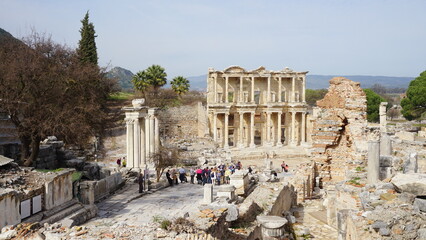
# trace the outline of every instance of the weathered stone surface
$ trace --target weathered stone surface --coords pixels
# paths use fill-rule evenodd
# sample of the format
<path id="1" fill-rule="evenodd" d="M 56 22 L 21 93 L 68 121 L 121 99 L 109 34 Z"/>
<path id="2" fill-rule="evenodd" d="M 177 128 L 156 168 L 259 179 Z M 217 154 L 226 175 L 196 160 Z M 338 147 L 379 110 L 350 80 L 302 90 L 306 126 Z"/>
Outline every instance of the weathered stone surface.
<path id="1" fill-rule="evenodd" d="M 425 212 L 426 212 L 426 199 L 416 198 L 414 201 L 414 206 L 418 208 L 420 211 Z"/>
<path id="2" fill-rule="evenodd" d="M 418 154 L 416 153 L 410 153 L 407 159 L 404 164 L 403 174 L 404 173 L 417 173 L 418 169 L 418 160 L 417 162 Z"/>
<path id="3" fill-rule="evenodd" d="M 411 193 L 417 196 L 426 196 L 426 174 L 418 174 L 420 173 L 412 174 L 404 174 L 398 173 L 391 181 L 395 186 L 398 192 L 406 192 Z"/>

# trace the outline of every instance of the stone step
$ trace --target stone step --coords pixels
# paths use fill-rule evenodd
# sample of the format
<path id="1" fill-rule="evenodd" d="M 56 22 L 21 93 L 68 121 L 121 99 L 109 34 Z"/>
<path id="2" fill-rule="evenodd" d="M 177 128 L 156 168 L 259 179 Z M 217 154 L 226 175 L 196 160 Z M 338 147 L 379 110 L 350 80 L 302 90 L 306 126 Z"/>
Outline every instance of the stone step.
<path id="1" fill-rule="evenodd" d="M 66 208 L 59 212 L 41 221 L 41 224 L 47 223 L 51 224 L 57 222 L 78 211 L 84 208 L 82 204 L 80 203 L 78 203 Z"/>

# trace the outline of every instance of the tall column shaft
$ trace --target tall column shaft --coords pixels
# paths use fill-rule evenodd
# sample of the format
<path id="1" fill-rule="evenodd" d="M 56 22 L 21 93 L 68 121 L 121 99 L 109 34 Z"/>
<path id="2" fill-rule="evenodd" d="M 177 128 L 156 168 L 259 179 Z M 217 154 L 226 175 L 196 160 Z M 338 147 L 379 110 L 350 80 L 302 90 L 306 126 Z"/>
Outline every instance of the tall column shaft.
<path id="1" fill-rule="evenodd" d="M 140 150 L 142 146 L 141 147 L 140 137 L 141 139 L 140 130 L 140 126 L 139 119 L 135 119 L 133 124 L 134 136 L 134 157 L 132 165 L 134 166 L 128 166 L 131 167 L 136 168 L 140 168 L 140 163 L 141 159 L 140 156 L 141 150 Z"/>
<path id="2" fill-rule="evenodd" d="M 134 135 L 133 126 L 133 121 L 128 119 L 126 121 L 126 134 L 127 152 L 127 161 L 128 165 L 132 164 L 133 163 L 134 155 L 134 149 L 133 151 L 134 144 L 133 139 L 134 141 L 133 133 Z"/>
<path id="3" fill-rule="evenodd" d="M 378 182 L 379 181 L 379 177 L 380 149 L 380 142 L 378 141 L 368 141 L 368 153 L 367 174 L 367 182 L 370 184 L 374 184 Z"/>
<path id="4" fill-rule="evenodd" d="M 150 137 L 149 142 L 150 154 L 154 154 L 155 150 L 154 148 L 155 136 L 155 128 L 154 117 L 152 114 L 150 117 L 149 123 L 150 121 Z"/>
<path id="5" fill-rule="evenodd" d="M 282 77 L 279 77 L 279 81 L 278 94 L 278 102 L 282 102 Z"/>
<path id="6" fill-rule="evenodd" d="M 306 93 L 306 76 L 304 76 L 302 80 L 303 81 L 303 85 L 301 86 L 303 86 L 302 95 L 302 102 L 306 102 L 306 98 L 305 100 L 306 96 L 305 97 Z"/>
<path id="7" fill-rule="evenodd" d="M 296 144 L 295 137 L 295 120 L 296 112 L 291 112 L 292 123 L 291 124 L 291 144 L 294 145 Z"/>
<path id="8" fill-rule="evenodd" d="M 277 146 L 282 146 L 281 137 L 281 121 L 282 113 L 280 112 L 278 112 L 277 121 Z"/>
<path id="9" fill-rule="evenodd" d="M 267 124 L 266 128 L 267 126 L 266 132 L 267 136 L 266 137 L 266 142 L 269 144 L 271 140 L 271 135 L 270 137 L 271 133 L 270 131 L 271 127 L 270 129 L 271 121 L 271 113 L 269 112 L 267 112 L 267 122 L 266 126 Z"/>
<path id="10" fill-rule="evenodd" d="M 146 134 L 145 124 L 146 124 L 144 119 L 143 117 L 140 121 L 140 135 L 141 133 L 140 140 L 140 148 L 141 164 L 141 168 L 142 166 L 145 168 L 147 164 L 146 151 Z"/>
<path id="11" fill-rule="evenodd" d="M 268 81 L 267 85 L 268 83 L 267 88 L 267 102 L 268 104 L 271 100 L 271 97 L 270 84 L 271 77 L 269 75 L 268 80 Z"/>
<path id="12" fill-rule="evenodd" d="M 154 131 L 155 129 L 154 135 L 155 133 L 154 151 L 156 153 L 158 153 L 160 144 L 159 127 L 159 123 L 158 118 L 154 117 Z"/>
<path id="13" fill-rule="evenodd" d="M 213 116 L 213 134 L 214 142 L 217 142 L 217 113 L 214 113 Z"/>
<path id="14" fill-rule="evenodd" d="M 240 80 L 240 96 L 239 94 L 240 98 L 240 101 L 238 102 L 243 102 L 244 101 L 243 98 L 244 100 L 243 91 L 243 78 L 241 75 Z"/>
<path id="15" fill-rule="evenodd" d="M 145 128 L 145 152 L 146 158 L 150 161 L 152 161 L 151 158 L 149 142 L 150 142 L 150 131 L 149 116 L 147 116 L 144 118 Z"/>
<path id="16" fill-rule="evenodd" d="M 251 85 L 251 101 L 253 104 L 255 100 L 254 97 L 254 89 L 255 77 L 250 77 L 252 78 Z"/>
<path id="17" fill-rule="evenodd" d="M 251 112 L 250 115 L 250 147 L 255 147 L 254 140 L 254 135 L 255 131 L 254 130 L 255 112 Z"/>
<path id="18" fill-rule="evenodd" d="M 239 113 L 239 129 L 238 133 L 239 137 L 238 136 L 239 147 L 244 147 L 243 132 L 243 125 L 244 117 L 244 113 L 240 112 L 242 113 Z"/>
<path id="19" fill-rule="evenodd" d="M 218 102 L 217 95 L 217 77 L 215 77 L 213 78 L 214 86 L 214 102 L 216 103 Z"/>
<path id="20" fill-rule="evenodd" d="M 295 80 L 296 78 L 297 77 L 293 76 L 292 81 L 292 86 L 291 101 L 294 102 L 295 102 Z"/>
<path id="21" fill-rule="evenodd" d="M 303 112 L 302 115 L 302 125 L 301 129 L 302 127 L 301 132 L 301 143 L 305 143 L 306 141 L 306 113 Z"/>
<path id="22" fill-rule="evenodd" d="M 228 134 L 229 134 L 228 126 L 229 122 L 229 114 L 227 113 L 225 113 L 225 119 L 224 123 L 225 121 L 224 132 L 224 148 L 228 148 L 229 146 L 228 138 L 229 138 Z"/>
<path id="23" fill-rule="evenodd" d="M 228 78 L 230 77 L 226 76 L 225 79 L 225 103 L 228 103 L 229 102 L 228 97 Z"/>

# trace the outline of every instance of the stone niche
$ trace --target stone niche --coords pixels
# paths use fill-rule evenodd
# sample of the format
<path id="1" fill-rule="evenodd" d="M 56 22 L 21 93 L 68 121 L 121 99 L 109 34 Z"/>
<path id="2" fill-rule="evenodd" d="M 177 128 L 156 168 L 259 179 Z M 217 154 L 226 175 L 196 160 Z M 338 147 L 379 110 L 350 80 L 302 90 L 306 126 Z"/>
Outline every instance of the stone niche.
<path id="1" fill-rule="evenodd" d="M 313 144 L 312 155 L 313 160 L 317 162 L 319 175 L 323 181 L 341 181 L 345 179 L 345 172 L 352 167 L 354 168 L 359 164 L 365 164 L 365 158 L 367 149 L 366 134 L 367 120 L 366 116 L 367 104 L 366 96 L 359 83 L 342 77 L 336 77 L 330 80 L 330 85 L 328 92 L 322 100 L 317 101 L 316 118 L 314 122 L 312 133 L 312 140 Z"/>

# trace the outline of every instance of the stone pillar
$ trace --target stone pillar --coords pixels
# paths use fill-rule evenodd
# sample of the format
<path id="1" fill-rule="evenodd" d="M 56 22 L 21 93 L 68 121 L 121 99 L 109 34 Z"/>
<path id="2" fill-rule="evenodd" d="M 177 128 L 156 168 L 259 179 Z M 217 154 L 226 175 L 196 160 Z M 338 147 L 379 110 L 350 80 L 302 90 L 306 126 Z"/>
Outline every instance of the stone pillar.
<path id="1" fill-rule="evenodd" d="M 270 129 L 271 117 L 271 113 L 269 112 L 267 112 L 267 116 L 266 133 L 267 137 L 266 135 L 266 142 L 269 146 L 270 142 Z"/>
<path id="2" fill-rule="evenodd" d="M 214 103 L 217 103 L 218 102 L 217 95 L 217 76 L 215 77 L 213 77 L 214 91 Z"/>
<path id="3" fill-rule="evenodd" d="M 290 238 L 290 233 L 286 233 L 285 226 L 287 225 L 288 221 L 286 218 L 278 216 L 274 216 L 268 215 L 269 216 L 262 215 L 260 215 L 256 217 L 257 222 L 261 225 L 262 240 L 271 240 L 288 239 L 289 236 Z"/>
<path id="4" fill-rule="evenodd" d="M 367 175 L 367 182 L 370 184 L 374 184 L 378 182 L 379 181 L 380 153 L 380 141 L 375 140 L 372 140 L 368 141 L 368 154 Z"/>
<path id="5" fill-rule="evenodd" d="M 302 85 L 303 83 L 302 87 L 303 85 L 302 94 L 302 102 L 306 102 L 305 95 L 306 91 L 305 93 L 306 89 L 306 74 L 302 79 Z"/>
<path id="6" fill-rule="evenodd" d="M 141 118 L 140 121 L 140 135 L 141 133 L 140 140 L 140 154 L 141 158 L 140 167 L 144 166 L 145 169 L 147 165 L 146 150 L 146 137 L 145 132 L 146 134 L 145 122 L 145 118 Z"/>
<path id="7" fill-rule="evenodd" d="M 141 134 L 139 119 L 134 119 L 133 129 L 134 131 L 133 136 L 134 134 L 134 158 L 132 164 L 133 165 L 128 167 L 133 168 L 139 169 L 140 167 L 141 158 L 140 157 L 141 150 L 140 150 L 142 146 L 141 145 L 141 140 L 140 142 L 141 136 L 140 132 Z"/>
<path id="8" fill-rule="evenodd" d="M 127 156 L 127 166 L 130 166 L 128 165 L 133 164 L 134 158 L 134 151 L 133 149 L 134 145 L 134 141 L 133 132 L 134 134 L 133 125 L 133 120 L 131 119 L 126 119 L 126 130 Z"/>
<path id="9" fill-rule="evenodd" d="M 255 77 L 250 77 L 252 78 L 251 85 L 251 102 L 253 103 L 255 102 L 254 95 L 254 89 Z"/>
<path id="10" fill-rule="evenodd" d="M 149 117 L 148 115 L 144 117 L 145 129 L 145 152 L 146 158 L 152 161 L 151 158 L 149 145 L 150 139 L 150 128 L 149 121 Z"/>
<path id="11" fill-rule="evenodd" d="M 206 205 L 212 203 L 213 201 L 213 184 L 205 184 L 204 187 L 204 196 L 203 201 L 202 203 Z"/>
<path id="12" fill-rule="evenodd" d="M 296 112 L 290 112 L 291 114 L 292 123 L 291 124 L 291 135 L 290 144 L 292 145 L 296 145 L 295 136 L 295 120 Z"/>
<path id="13" fill-rule="evenodd" d="M 150 153 L 151 155 L 154 154 L 155 150 L 154 152 L 155 135 L 155 130 L 154 115 L 151 115 L 149 119 L 151 120 L 149 120 L 150 126 L 150 136 L 149 143 Z"/>
<path id="14" fill-rule="evenodd" d="M 217 113 L 214 113 L 213 116 L 213 136 L 214 142 L 217 142 Z"/>
<path id="15" fill-rule="evenodd" d="M 387 131 L 386 128 L 387 123 L 386 114 L 386 107 L 388 103 L 386 102 L 381 102 L 380 105 L 379 109 L 380 123 L 380 130 L 381 132 L 385 132 Z"/>
<path id="16" fill-rule="evenodd" d="M 240 76 L 240 92 L 239 97 L 240 95 L 239 102 L 243 102 L 244 101 L 243 90 L 243 78 L 244 77 Z"/>
<path id="17" fill-rule="evenodd" d="M 292 79 L 292 87 L 291 98 L 291 102 L 295 102 L 295 82 L 296 76 L 293 76 Z"/>
<path id="18" fill-rule="evenodd" d="M 158 153 L 160 144 L 159 127 L 159 123 L 158 118 L 154 117 L 154 130 L 155 130 L 154 134 L 155 138 L 154 147 L 154 152 L 157 153 Z"/>
<path id="19" fill-rule="evenodd" d="M 239 121 L 238 142 L 239 142 L 238 145 L 241 149 L 242 148 L 244 147 L 243 130 L 244 113 L 242 112 L 240 112 L 239 115 Z"/>
<path id="20" fill-rule="evenodd" d="M 225 103 L 228 103 L 228 78 L 230 77 L 226 76 L 225 79 Z"/>
<path id="21" fill-rule="evenodd" d="M 304 111 L 302 114 L 302 120 L 301 135 L 301 142 L 302 144 L 306 142 L 306 135 L 305 137 L 306 133 L 306 114 Z"/>
<path id="22" fill-rule="evenodd" d="M 279 77 L 279 81 L 278 94 L 278 102 L 282 102 L 282 77 Z"/>
<path id="23" fill-rule="evenodd" d="M 281 119 L 282 113 L 280 112 L 276 113 L 278 114 L 277 119 L 277 146 L 282 146 L 281 137 Z"/>
<path id="24" fill-rule="evenodd" d="M 383 133 L 381 134 L 380 143 L 380 155 L 383 156 L 392 156 L 392 143 L 390 137 L 390 136 L 385 133 Z"/>
<path id="25" fill-rule="evenodd" d="M 255 116 L 255 112 L 251 112 L 250 115 L 250 147 L 254 148 L 255 147 L 254 138 L 255 130 L 254 128 L 255 124 L 254 126 Z"/>
<path id="26" fill-rule="evenodd" d="M 229 113 L 225 113 L 225 119 L 224 123 L 225 121 L 224 132 L 224 148 L 228 148 L 229 147 L 228 138 L 229 138 L 228 136 L 229 132 L 228 128 L 229 122 Z"/>
<path id="27" fill-rule="evenodd" d="M 271 98 L 270 83 L 271 78 L 269 75 L 268 79 L 267 88 L 267 103 L 271 102 Z"/>

